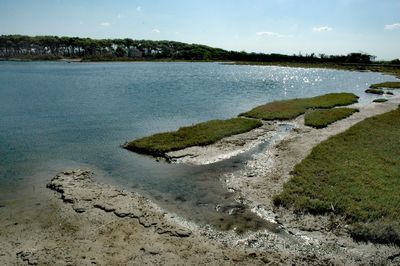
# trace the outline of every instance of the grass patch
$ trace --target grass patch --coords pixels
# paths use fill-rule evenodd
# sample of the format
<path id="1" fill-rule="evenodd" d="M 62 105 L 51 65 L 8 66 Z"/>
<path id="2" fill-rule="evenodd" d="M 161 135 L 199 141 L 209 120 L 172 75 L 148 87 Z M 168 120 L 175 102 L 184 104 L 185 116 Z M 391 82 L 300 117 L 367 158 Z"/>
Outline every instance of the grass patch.
<path id="1" fill-rule="evenodd" d="M 373 84 L 369 87 L 372 88 L 383 88 L 396 89 L 400 88 L 400 82 L 385 82 L 381 83 Z"/>
<path id="2" fill-rule="evenodd" d="M 381 89 L 379 89 L 371 88 L 364 91 L 367 93 L 368 93 L 380 95 L 384 94 L 384 91 Z"/>
<path id="3" fill-rule="evenodd" d="M 389 100 L 382 98 L 377 99 L 373 100 L 374 103 L 383 103 L 388 101 Z"/>
<path id="4" fill-rule="evenodd" d="M 316 110 L 306 114 L 305 117 L 305 125 L 310 126 L 316 128 L 322 128 L 326 127 L 330 124 L 350 116 L 354 113 L 359 111 L 358 109 L 350 108 L 333 108 L 335 109 L 320 110 Z"/>
<path id="5" fill-rule="evenodd" d="M 258 127 L 262 126 L 262 122 L 257 120 L 242 118 L 233 118 L 226 120 L 212 120 L 187 127 L 183 127 L 176 131 L 155 134 L 151 136 L 135 140 L 126 144 L 124 148 L 135 152 L 157 156 L 165 156 L 165 153 L 186 148 L 192 146 L 202 146 L 211 144 L 225 137 L 246 132 Z"/>
<path id="6" fill-rule="evenodd" d="M 295 167 L 291 180 L 284 185 L 284 189 L 282 193 L 274 197 L 274 204 L 293 208 L 300 212 L 308 212 L 316 214 L 333 213 L 343 215 L 351 226 L 351 234 L 358 239 L 384 243 L 393 243 L 400 244 L 400 143 L 398 139 L 400 135 L 400 107 L 398 109 L 387 113 L 366 119 L 342 133 L 332 137 L 318 145 L 312 150 L 311 154 Z"/>
<path id="7" fill-rule="evenodd" d="M 307 109 L 312 108 L 332 108 L 336 106 L 341 106 L 348 105 L 354 103 L 358 101 L 358 96 L 351 93 L 333 93 L 310 98 L 306 98 L 287 100 L 277 101 L 265 104 L 257 107 L 245 113 L 242 113 L 241 116 L 249 117 L 254 118 L 266 120 L 287 120 L 296 118 L 296 117 L 305 113 Z"/>

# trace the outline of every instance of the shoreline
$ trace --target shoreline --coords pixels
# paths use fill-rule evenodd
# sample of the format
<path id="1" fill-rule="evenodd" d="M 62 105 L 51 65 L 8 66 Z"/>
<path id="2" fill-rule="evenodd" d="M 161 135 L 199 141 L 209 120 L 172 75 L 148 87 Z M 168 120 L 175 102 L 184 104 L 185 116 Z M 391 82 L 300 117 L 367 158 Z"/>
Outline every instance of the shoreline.
<path id="1" fill-rule="evenodd" d="M 136 262 L 153 264 L 187 263 L 198 264 L 218 263 L 223 265 L 244 264 L 262 265 L 266 263 L 284 264 L 293 263 L 298 265 L 359 264 L 398 263 L 400 248 L 395 246 L 373 244 L 353 241 L 346 232 L 346 227 L 340 217 L 295 215 L 289 210 L 275 208 L 271 202 L 272 196 L 278 192 L 289 177 L 292 167 L 303 159 L 313 147 L 323 140 L 344 130 L 367 117 L 388 111 L 397 107 L 400 102 L 400 96 L 391 96 L 388 102 L 381 104 L 370 103 L 362 106 L 356 104 L 361 111 L 324 129 L 315 129 L 304 126 L 301 116 L 292 121 L 297 127 L 284 139 L 273 144 L 267 153 L 256 153 L 244 168 L 225 177 L 225 186 L 238 192 L 246 205 L 255 213 L 266 220 L 277 223 L 287 233 L 279 234 L 264 229 L 239 235 L 231 231 L 218 231 L 207 226 L 201 227 L 159 207 L 154 203 L 137 193 L 128 192 L 115 186 L 103 184 L 93 178 L 91 172 L 78 170 L 61 173 L 48 184 L 56 192 L 46 188 L 37 188 L 37 198 L 20 210 L 13 210 L 12 204 L 0 208 L 0 223 L 4 229 L 0 234 L 0 240 L 7 245 L 0 247 L 0 259 L 8 264 L 28 264 L 57 263 L 86 264 L 95 263 L 100 265 Z M 333 224 L 337 226 L 334 230 L 330 230 Z"/>
<path id="2" fill-rule="evenodd" d="M 118 59 L 112 60 L 108 59 L 102 60 L 93 60 L 82 58 L 71 58 L 47 59 L 39 58 L 35 59 L 19 58 L 0 58 L 0 62 L 54 62 L 77 63 L 119 63 L 123 62 L 130 63 L 147 63 L 151 62 L 160 63 L 172 63 L 176 62 L 189 63 L 217 63 L 225 65 L 240 65 L 263 66 L 290 67 L 288 68 L 312 68 L 348 71 L 365 72 L 379 72 L 387 75 L 391 75 L 400 80 L 400 65 L 371 64 L 353 63 L 307 62 L 284 62 L 286 61 L 279 62 L 267 61 L 263 62 L 253 61 L 207 60 L 185 60 L 163 59 Z"/>
<path id="3" fill-rule="evenodd" d="M 173 163 L 208 164 L 228 159 L 250 151 L 268 140 L 280 124 L 290 124 L 295 127 L 285 138 L 273 141 L 267 153 L 255 153 L 243 168 L 220 179 L 226 189 L 237 192 L 244 203 L 253 212 L 267 221 L 278 224 L 286 233 L 281 235 L 265 230 L 238 235 L 230 231 L 218 231 L 209 227 L 201 227 L 161 208 L 153 202 L 137 193 L 127 192 L 115 186 L 104 184 L 93 178 L 80 178 L 80 172 L 67 171 L 59 176 L 77 177 L 76 181 L 68 179 L 56 181 L 55 186 L 61 185 L 59 193 L 43 187 L 36 189 L 35 194 L 43 193 L 32 201 L 25 204 L 21 210 L 14 210 L 15 203 L 0 205 L 0 224 L 4 229 L 0 234 L 0 241 L 7 244 L 0 248 L 0 260 L 8 264 L 34 265 L 52 262 L 56 264 L 127 264 L 133 261 L 151 264 L 204 264 L 217 263 L 223 265 L 246 264 L 263 265 L 267 263 L 307 265 L 400 263 L 400 247 L 356 242 L 347 235 L 346 225 L 341 217 L 302 215 L 295 215 L 289 210 L 275 207 L 272 203 L 272 196 L 278 193 L 289 178 L 292 167 L 306 157 L 313 147 L 328 137 L 339 133 L 361 120 L 396 107 L 400 102 L 400 94 L 388 97 L 389 101 L 381 104 L 351 105 L 359 107 L 361 111 L 324 129 L 315 129 L 305 126 L 301 116 L 293 120 L 278 122 L 267 122 L 260 128 L 226 138 L 206 147 L 193 147 L 167 154 Z M 91 176 L 92 172 L 87 172 L 83 176 Z"/>
<path id="4" fill-rule="evenodd" d="M 167 152 L 165 155 L 167 161 L 173 163 L 180 163 L 198 165 L 205 165 L 214 163 L 225 160 L 246 152 L 256 147 L 271 138 L 278 129 L 279 124 L 290 124 L 283 122 L 270 122 L 262 121 L 263 125 L 260 127 L 247 132 L 226 137 L 214 143 L 204 146 L 193 146 L 175 151 Z"/>

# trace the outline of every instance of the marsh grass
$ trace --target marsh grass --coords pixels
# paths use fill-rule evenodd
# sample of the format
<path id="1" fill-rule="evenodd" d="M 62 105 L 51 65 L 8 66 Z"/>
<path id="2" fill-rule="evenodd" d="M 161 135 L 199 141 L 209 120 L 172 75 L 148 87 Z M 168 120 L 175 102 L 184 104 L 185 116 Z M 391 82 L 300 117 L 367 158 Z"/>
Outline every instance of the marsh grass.
<path id="1" fill-rule="evenodd" d="M 400 88 L 400 82 L 385 82 L 381 83 L 373 84 L 369 87 L 372 88 L 381 88 L 396 89 Z"/>
<path id="2" fill-rule="evenodd" d="M 393 243 L 400 244 L 400 143 L 399 139 L 400 133 L 400 107 L 398 109 L 384 114 L 369 118 L 355 125 L 346 131 L 330 138 L 317 146 L 312 150 L 311 154 L 294 168 L 293 176 L 284 186 L 282 193 L 274 197 L 274 204 L 293 208 L 298 212 L 307 212 L 315 214 L 334 213 L 344 216 L 351 226 L 351 234 L 357 239 L 385 243 Z"/>
<path id="3" fill-rule="evenodd" d="M 135 152 L 157 156 L 165 156 L 165 153 L 186 148 L 192 146 L 202 146 L 211 144 L 225 137 L 246 132 L 258 127 L 262 126 L 262 122 L 258 120 L 243 118 L 233 118 L 226 120 L 213 120 L 186 127 L 183 127 L 176 131 L 155 134 L 151 136 L 135 140 L 124 145 L 124 148 Z"/>
<path id="4" fill-rule="evenodd" d="M 256 107 L 248 112 L 243 113 L 239 116 L 242 116 L 266 120 L 288 120 L 296 118 L 296 117 L 305 113 L 307 109 L 312 108 L 332 108 L 338 106 L 342 106 L 349 105 L 358 101 L 358 96 L 351 93 L 332 93 L 323 95 L 310 98 L 304 98 L 271 102 L 260 106 Z"/>
<path id="5" fill-rule="evenodd" d="M 382 98 L 377 99 L 373 100 L 374 103 L 383 103 L 388 101 L 389 100 Z"/>
<path id="6" fill-rule="evenodd" d="M 383 95 L 384 93 L 384 91 L 382 89 L 378 88 L 371 88 L 364 91 L 367 93 L 375 94 L 379 95 Z"/>
<path id="7" fill-rule="evenodd" d="M 310 126 L 316 128 L 322 128 L 326 127 L 330 124 L 348 117 L 355 113 L 359 111 L 358 109 L 350 108 L 335 108 L 333 109 L 314 110 L 306 114 L 304 118 L 305 120 L 305 125 Z"/>

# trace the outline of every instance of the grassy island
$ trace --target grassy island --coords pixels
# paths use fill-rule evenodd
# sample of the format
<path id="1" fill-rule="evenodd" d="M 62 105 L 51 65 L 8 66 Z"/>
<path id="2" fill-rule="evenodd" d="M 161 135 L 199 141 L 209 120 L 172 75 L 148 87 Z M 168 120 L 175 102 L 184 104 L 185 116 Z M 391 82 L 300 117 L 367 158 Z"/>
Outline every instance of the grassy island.
<path id="1" fill-rule="evenodd" d="M 368 93 L 380 95 L 384 94 L 384 91 L 382 89 L 378 88 L 371 88 L 364 91 L 367 93 Z"/>
<path id="2" fill-rule="evenodd" d="M 183 127 L 176 131 L 155 134 L 151 136 L 135 140 L 126 144 L 124 148 L 135 152 L 157 156 L 165 156 L 165 153 L 186 148 L 192 146 L 202 146 L 211 144 L 225 137 L 246 132 L 258 127 L 262 126 L 262 122 L 258 120 L 243 118 L 233 118 L 226 120 L 212 120 L 187 127 Z"/>
<path id="3" fill-rule="evenodd" d="M 193 146 L 203 146 L 211 144 L 225 137 L 247 132 L 255 128 L 262 126 L 260 119 L 269 120 L 286 120 L 294 118 L 304 113 L 310 108 L 331 108 L 338 106 L 348 105 L 358 101 L 358 96 L 351 93 L 333 93 L 315 97 L 272 102 L 254 109 L 241 115 L 246 117 L 241 117 L 224 120 L 212 120 L 187 127 L 183 127 L 176 131 L 160 133 L 150 136 L 142 138 L 126 143 L 123 147 L 134 152 L 156 156 L 165 157 L 166 153 L 182 149 Z M 331 115 L 327 115 L 325 123 L 332 123 L 342 117 L 334 111 Z M 334 115 L 336 120 L 332 120 Z"/>
<path id="4" fill-rule="evenodd" d="M 382 98 L 377 99 L 373 100 L 374 103 L 383 103 L 388 101 L 389 100 Z"/>
<path id="5" fill-rule="evenodd" d="M 400 82 L 384 82 L 382 83 L 373 84 L 369 87 L 372 88 L 376 88 L 374 89 L 380 88 L 397 89 L 399 89 L 400 87 Z"/>
<path id="6" fill-rule="evenodd" d="M 266 120 L 288 120 L 296 118 L 296 117 L 305 113 L 307 109 L 316 108 L 323 108 L 323 109 L 336 107 L 337 106 L 342 106 L 349 105 L 358 101 L 358 97 L 354 94 L 350 93 L 332 93 L 324 95 L 309 98 L 305 98 L 286 100 L 272 102 L 267 104 L 256 107 L 248 112 L 240 114 L 242 116 Z"/>
<path id="7" fill-rule="evenodd" d="M 314 148 L 309 156 L 294 168 L 292 180 L 285 184 L 283 192 L 274 198 L 274 204 L 293 208 L 299 212 L 308 212 L 316 214 L 333 213 L 344 216 L 351 225 L 351 233 L 354 238 L 361 240 L 370 240 L 375 242 L 400 244 L 400 143 L 397 139 L 400 135 L 400 108 L 384 114 L 369 118 L 355 125 L 348 130 L 325 141 Z"/>
<path id="8" fill-rule="evenodd" d="M 310 126 L 316 128 L 322 128 L 326 127 L 330 124 L 348 117 L 355 113 L 359 111 L 358 109 L 350 108 L 336 108 L 332 109 L 317 110 L 310 112 L 305 115 L 305 125 Z"/>

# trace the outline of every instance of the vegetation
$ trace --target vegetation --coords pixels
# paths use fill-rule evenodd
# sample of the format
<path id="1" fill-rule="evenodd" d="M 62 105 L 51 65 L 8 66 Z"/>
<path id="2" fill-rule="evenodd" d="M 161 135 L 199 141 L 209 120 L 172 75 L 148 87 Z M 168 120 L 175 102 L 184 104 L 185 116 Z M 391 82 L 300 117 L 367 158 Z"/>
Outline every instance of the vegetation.
<path id="1" fill-rule="evenodd" d="M 242 116 L 266 120 L 287 120 L 292 119 L 296 117 L 305 113 L 307 109 L 314 108 L 332 108 L 337 106 L 341 106 L 348 105 L 354 103 L 358 101 L 358 97 L 351 93 L 333 93 L 324 95 L 310 98 L 306 98 L 286 100 L 272 102 L 264 105 L 259 106 L 247 112 L 240 115 Z"/>
<path id="2" fill-rule="evenodd" d="M 371 88 L 364 91 L 367 93 L 368 93 L 380 95 L 384 94 L 384 91 L 381 89 L 379 89 Z"/>
<path id="3" fill-rule="evenodd" d="M 326 127 L 330 124 L 340 120 L 346 118 L 359 111 L 358 109 L 350 108 L 333 108 L 335 109 L 321 110 L 317 110 L 310 112 L 305 115 L 305 125 L 310 126 L 316 128 L 322 128 Z"/>
<path id="4" fill-rule="evenodd" d="M 388 100 L 384 98 L 381 98 L 373 100 L 374 103 L 383 103 L 388 101 Z"/>
<path id="5" fill-rule="evenodd" d="M 397 139 L 400 135 L 400 108 L 393 111 L 367 119 L 355 125 L 345 132 L 332 137 L 315 147 L 309 156 L 294 168 L 293 177 L 284 186 L 283 192 L 274 198 L 274 204 L 293 208 L 298 212 L 309 212 L 315 214 L 335 213 L 344 216 L 351 225 L 351 233 L 356 239 L 369 240 L 376 242 L 400 244 L 400 155 L 400 143 Z"/>
<path id="6" fill-rule="evenodd" d="M 197 44 L 192 44 L 170 41 L 133 40 L 128 38 L 122 39 L 96 39 L 72 37 L 44 36 L 2 35 L 0 38 L 0 58 L 39 59 L 46 59 L 51 60 L 63 58 L 79 58 L 92 61 L 113 60 L 159 60 L 163 59 L 172 60 L 239 61 L 262 62 L 277 62 L 330 63 L 361 64 L 370 64 L 375 57 L 367 54 L 359 53 L 353 53 L 346 55 L 327 55 L 321 54 L 318 56 L 314 54 L 300 55 L 287 55 L 275 54 L 253 53 L 230 51 Z"/>
<path id="7" fill-rule="evenodd" d="M 400 88 L 400 82 L 382 82 L 384 83 L 373 84 L 369 87 L 372 88 L 384 88 L 395 89 Z"/>
<path id="8" fill-rule="evenodd" d="M 186 148 L 192 146 L 202 146 L 211 144 L 225 137 L 250 131 L 255 128 L 259 127 L 263 124 L 258 120 L 243 118 L 233 118 L 226 120 L 213 120 L 197 124 L 192 126 L 180 128 L 178 131 L 161 133 L 135 140 L 126 144 L 124 148 L 135 152 L 157 156 L 165 156 L 165 153 Z"/>

